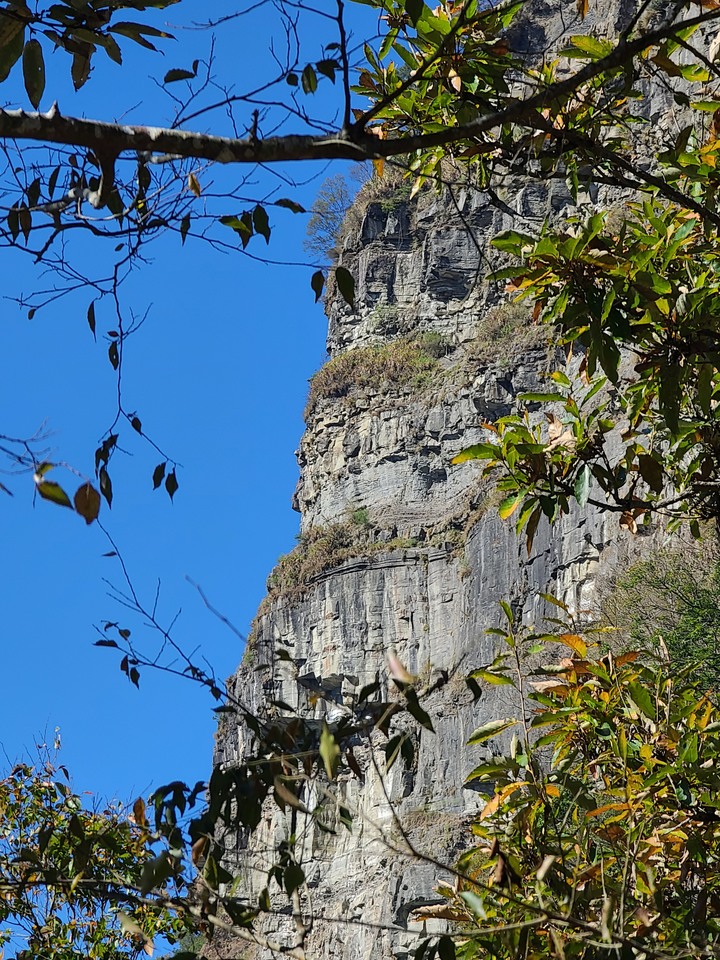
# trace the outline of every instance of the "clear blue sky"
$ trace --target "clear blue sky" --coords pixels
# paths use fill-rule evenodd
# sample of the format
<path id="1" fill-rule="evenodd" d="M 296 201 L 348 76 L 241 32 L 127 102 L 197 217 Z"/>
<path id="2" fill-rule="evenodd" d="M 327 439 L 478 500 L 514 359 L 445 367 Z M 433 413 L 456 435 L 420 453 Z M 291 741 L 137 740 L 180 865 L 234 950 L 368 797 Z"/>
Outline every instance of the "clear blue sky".
<path id="1" fill-rule="evenodd" d="M 159 616 L 167 625 L 181 609 L 173 634 L 185 649 L 207 659 L 222 678 L 236 667 L 243 653 L 240 641 L 208 612 L 186 576 L 200 584 L 213 604 L 245 633 L 263 595 L 265 580 L 278 555 L 292 548 L 299 521 L 289 506 L 298 471 L 293 454 L 303 429 L 302 414 L 308 379 L 324 360 L 325 316 L 311 295 L 308 269 L 265 265 L 189 242 L 183 250 L 175 236 L 152 247 L 153 262 L 143 267 L 124 288 L 123 302 L 141 316 L 149 307 L 148 320 L 126 346 L 123 390 L 128 408 L 136 408 L 148 433 L 180 463 L 180 489 L 172 505 L 163 491 L 153 492 L 149 475 L 159 458 L 125 432 L 127 455 L 117 455 L 111 466 L 116 499 L 101 516 L 120 548 L 139 594 L 150 606 L 160 580 Z M 60 728 L 63 744 L 61 759 L 70 769 L 78 789 L 127 800 L 168 779 L 202 780 L 209 774 L 215 722 L 210 697 L 194 685 L 145 671 L 138 691 L 120 674 L 116 652 L 94 648 L 94 625 L 109 619 L 125 622 L 141 645 L 151 649 L 155 639 L 142 640 L 141 624 L 111 600 L 105 578 L 122 588 L 121 572 L 102 533 L 68 511 L 33 499 L 30 478 L 14 479 L 14 498 L 0 497 L 3 674 L 0 704 L 0 743 L 10 764 Z M 44 421 L 52 434 L 52 457 L 92 474 L 93 452 L 114 414 L 115 375 L 107 359 L 107 340 L 93 341 L 85 318 L 90 296 L 82 292 L 39 312 L 32 320 L 8 298 L 0 308 L 0 434 L 29 435 Z M 97 53 L 97 67 L 85 89 L 76 97 L 66 81 L 70 61 L 59 51 L 49 60 L 45 110 L 56 95 L 63 113 L 162 125 L 171 117 L 172 106 L 152 80 L 209 53 L 210 33 L 176 28 L 177 41 L 164 43 L 162 57 L 125 43 L 126 64 L 119 68 Z M 276 10 L 269 4 L 252 17 L 228 24 L 216 32 L 215 75 L 238 89 L 253 82 L 267 66 L 267 41 Z M 306 218 L 277 210 L 269 256 L 301 261 Z M 151 11 L 125 18 L 180 25 L 237 9 L 233 3 L 187 0 L 156 15 Z M 30 261 L 3 249 L 4 295 L 14 297 L 48 281 Z M 328 170 L 294 167 L 294 179 L 318 178 L 299 188 L 284 187 L 282 193 L 309 205 Z M 2 90 L 6 103 L 29 107 L 14 74 Z M 98 307 L 98 334 L 112 327 L 108 304 Z M 223 133 L 223 115 L 202 120 L 202 128 Z M 320 57 L 315 34 L 307 59 Z M 249 249 L 260 254 L 265 243 L 257 237 Z M 96 257 L 94 245 L 81 248 L 82 256 Z"/>

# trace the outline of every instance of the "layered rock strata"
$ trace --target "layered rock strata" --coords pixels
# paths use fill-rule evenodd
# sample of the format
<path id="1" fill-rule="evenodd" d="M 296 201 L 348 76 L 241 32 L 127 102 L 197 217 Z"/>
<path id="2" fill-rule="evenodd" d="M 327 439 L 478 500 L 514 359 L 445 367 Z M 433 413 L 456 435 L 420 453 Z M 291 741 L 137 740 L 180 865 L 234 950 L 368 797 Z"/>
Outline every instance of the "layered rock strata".
<path id="1" fill-rule="evenodd" d="M 330 364 L 354 351 L 379 372 L 363 386 L 343 381 L 344 370 L 311 390 L 306 433 L 297 454 L 302 472 L 295 499 L 301 515 L 301 545 L 276 570 L 232 690 L 261 717 L 271 701 L 285 703 L 304 716 L 331 722 L 352 704 L 362 686 L 381 678 L 381 699 L 394 696 L 386 665 L 389 650 L 428 684 L 444 670 L 450 680 L 424 703 L 436 732 L 417 732 L 411 768 L 399 761 L 386 777 L 366 744 L 354 751 L 363 776 L 340 777 L 341 804 L 354 813 L 352 832 L 337 824 L 335 837 L 306 822 L 298 844 L 310 898 L 302 906 L 316 918 L 304 946 L 312 960 L 363 960 L 410 957 L 419 929 L 407 920 L 415 907 L 438 900 L 434 887 L 444 874 L 434 863 L 451 863 L 469 841 L 468 827 L 478 803 L 477 795 L 463 788 L 464 777 L 481 755 L 465 746 L 474 727 L 514 708 L 494 694 L 474 704 L 462 678 L 471 668 L 491 661 L 498 649 L 484 631 L 498 622 L 498 601 L 505 598 L 525 622 L 541 622 L 546 608 L 539 594 L 549 590 L 576 611 L 593 607 L 595 579 L 618 560 L 617 518 L 590 511 L 572 513 L 553 529 L 540 526 L 529 554 L 511 524 L 497 518 L 497 495 L 477 464 L 449 465 L 455 453 L 484 437 L 483 424 L 518 408 L 518 394 L 541 389 L 552 358 L 540 332 L 528 324 L 528 315 L 503 301 L 500 293 L 479 284 L 478 253 L 452 256 L 464 229 L 449 200 L 432 196 L 411 208 L 405 201 L 386 211 L 380 199 L 363 209 L 360 236 L 348 241 L 343 256 L 359 279 L 358 313 L 331 302 Z M 264 849 L 273 847 L 290 827 L 276 809 L 270 807 L 249 848 L 236 852 L 249 890 L 256 896 L 267 882 Z M 232 765 L 251 751 L 253 734 L 232 722 L 221 728 L 215 762 Z M 420 371 L 383 365 L 385 350 L 400 342 L 419 352 L 433 349 Z M 265 928 L 292 944 L 293 922 L 272 917 Z M 469 195 L 464 216 L 488 217 L 484 205 Z M 402 854 L 408 841 L 433 862 Z M 396 242 L 399 222 L 407 229 L 407 250 Z M 381 757 L 385 738 L 375 733 L 372 743 Z M 315 567 L 310 553 L 328 540 Z M 420 242 L 423 252 L 407 253 Z M 453 259 L 453 275 L 443 264 Z"/>
<path id="2" fill-rule="evenodd" d="M 481 754 L 465 746 L 472 728 L 512 709 L 499 687 L 474 704 L 462 676 L 498 652 L 485 630 L 498 622 L 498 600 L 505 599 L 525 623 L 540 623 L 547 611 L 540 593 L 551 592 L 578 613 L 595 607 L 597 579 L 612 570 L 629 551 L 614 514 L 577 509 L 551 529 L 541 524 L 528 555 L 524 539 L 496 515 L 496 493 L 477 464 L 450 466 L 454 454 L 485 437 L 483 425 L 522 407 L 519 395 L 544 388 L 543 374 L 557 359 L 527 314 L 484 278 L 497 260 L 488 242 L 502 229 L 538 230 L 546 220 L 576 212 L 564 186 L 518 181 L 490 196 L 462 185 L 409 202 L 403 184 L 366 186 L 352 212 L 340 257 L 356 278 L 355 309 L 333 295 L 328 299 L 330 361 L 313 383 L 298 458 L 301 473 L 294 502 L 301 515 L 301 546 L 275 572 L 232 689 L 260 717 L 282 702 L 303 715 L 332 724 L 354 701 L 361 687 L 379 678 L 381 699 L 393 696 L 386 662 L 390 650 L 428 686 L 442 673 L 449 679 L 424 702 L 436 732 L 416 731 L 412 763 L 397 763 L 386 776 L 366 741 L 354 754 L 363 775 L 340 776 L 335 834 L 325 833 L 307 818 L 295 841 L 306 879 L 299 907 L 315 919 L 305 938 L 306 955 L 314 960 L 373 960 L 409 957 L 418 939 L 412 909 L 438 900 L 433 887 L 469 840 L 468 827 L 479 798 L 463 788 L 464 778 Z M 288 819 L 271 806 L 250 844 L 234 853 L 250 896 L 267 884 L 265 850 L 289 833 Z M 580 28 L 559 1 L 533 3 L 517 42 L 537 50 Z M 217 739 L 216 764 L 231 766 L 250 752 L 253 734 L 240 723 L 225 721 Z M 631 4 L 621 2 L 604 12 L 602 22 L 583 26 L 611 35 L 627 23 Z M 293 919 L 268 915 L 264 928 L 285 943 L 293 943 Z M 663 92 L 652 134 L 658 137 L 671 121 Z M 341 826 L 343 806 L 354 814 L 352 831 Z M 369 742 L 382 753 L 384 738 L 376 732 Z"/>

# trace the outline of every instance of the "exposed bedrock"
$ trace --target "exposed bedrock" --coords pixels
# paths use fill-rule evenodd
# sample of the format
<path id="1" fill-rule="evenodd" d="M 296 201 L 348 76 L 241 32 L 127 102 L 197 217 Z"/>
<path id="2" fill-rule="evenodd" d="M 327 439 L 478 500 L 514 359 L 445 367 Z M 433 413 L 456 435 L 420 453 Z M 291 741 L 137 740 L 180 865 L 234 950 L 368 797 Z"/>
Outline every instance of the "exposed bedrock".
<path id="1" fill-rule="evenodd" d="M 529 555 L 511 523 L 497 517 L 497 494 L 477 463 L 450 466 L 455 453 L 484 437 L 483 425 L 520 408 L 519 394 L 544 388 L 544 373 L 559 360 L 525 308 L 508 302 L 504 289 L 484 279 L 500 258 L 489 242 L 502 229 L 538 230 L 546 220 L 578 212 L 563 183 L 545 184 L 526 179 L 507 183 L 492 196 L 462 184 L 409 202 L 407 187 L 394 181 L 366 186 L 349 216 L 340 256 L 357 280 L 355 309 L 329 294 L 329 361 L 313 381 L 298 458 L 301 473 L 294 502 L 301 515 L 301 544 L 274 572 L 242 665 L 229 683 L 260 717 L 277 709 L 269 701 L 283 702 L 307 717 L 334 722 L 365 684 L 380 678 L 382 699 L 396 696 L 388 677 L 387 656 L 390 650 L 429 687 L 445 671 L 448 680 L 424 703 L 436 733 L 414 727 L 415 757 L 409 766 L 398 761 L 386 777 L 365 740 L 355 752 L 362 775 L 341 776 L 335 834 L 321 832 L 309 819 L 295 829 L 307 884 L 301 894 L 301 908 L 316 917 L 304 947 L 310 960 L 370 960 L 407 957 L 417 935 L 408 917 L 414 907 L 436 901 L 442 863 L 451 863 L 465 845 L 479 795 L 462 788 L 466 774 L 493 745 L 470 749 L 465 743 L 476 725 L 516 709 L 502 687 L 492 687 L 474 704 L 463 675 L 495 655 L 497 642 L 484 631 L 498 623 L 498 600 L 506 599 L 525 622 L 540 624 L 548 609 L 539 594 L 549 591 L 577 612 L 595 608 L 597 582 L 649 538 L 627 539 L 614 513 L 575 509 L 552 529 L 541 523 Z M 612 34 L 628 23 L 631 3 L 590 4 L 603 10 L 580 25 L 571 2 L 532 0 L 512 42 L 536 51 L 582 29 Z M 267 885 L 265 849 L 289 834 L 288 817 L 269 804 L 259 830 L 230 853 L 244 872 L 248 896 Z M 252 733 L 243 725 L 225 718 L 217 735 L 216 764 L 234 764 L 252 749 Z M 651 103 L 648 136 L 663 138 L 679 121 L 669 108 L 671 91 Z M 293 942 L 293 921 L 288 916 L 267 915 L 264 929 L 286 943 Z M 351 832 L 340 823 L 343 804 L 355 815 Z M 403 833 L 426 859 L 408 856 Z M 385 738 L 377 731 L 372 740 L 380 757 Z M 589 195 L 578 201 L 589 209 L 599 198 Z"/>

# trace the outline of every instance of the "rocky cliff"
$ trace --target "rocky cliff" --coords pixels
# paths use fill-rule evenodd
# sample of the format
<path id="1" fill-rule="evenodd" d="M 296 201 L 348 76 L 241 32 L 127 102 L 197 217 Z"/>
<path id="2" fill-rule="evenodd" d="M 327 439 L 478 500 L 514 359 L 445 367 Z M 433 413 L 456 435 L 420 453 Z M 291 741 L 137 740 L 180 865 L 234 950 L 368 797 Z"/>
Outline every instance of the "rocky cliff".
<path id="1" fill-rule="evenodd" d="M 597 581 L 629 550 L 613 515 L 577 510 L 552 529 L 540 526 L 529 554 L 509 523 L 497 519 L 495 491 L 474 463 L 450 467 L 452 456 L 482 437 L 482 425 L 518 408 L 518 394 L 543 388 L 543 374 L 557 358 L 523 308 L 506 300 L 503 290 L 483 280 L 492 266 L 491 238 L 503 228 L 536 229 L 547 219 L 573 212 L 565 186 L 514 181 L 492 196 L 462 184 L 409 201 L 406 187 L 391 177 L 364 187 L 347 223 L 340 258 L 357 279 L 355 309 L 329 294 L 329 361 L 313 380 L 306 413 L 307 429 L 297 454 L 301 473 L 294 501 L 301 515 L 300 545 L 274 570 L 243 663 L 230 684 L 257 715 L 289 708 L 330 723 L 348 709 L 363 686 L 380 678 L 382 697 L 390 697 L 387 658 L 390 650 L 428 685 L 440 674 L 449 678 L 424 703 L 436 731 L 416 733 L 412 760 L 395 764 L 388 776 L 366 744 L 354 754 L 361 772 L 340 777 L 335 834 L 324 832 L 308 818 L 296 832 L 297 853 L 306 876 L 299 906 L 315 920 L 305 939 L 306 954 L 314 960 L 361 960 L 408 957 L 419 928 L 407 919 L 415 907 L 438 900 L 434 886 L 466 842 L 478 796 L 462 788 L 464 777 L 479 755 L 465 746 L 472 728 L 508 710 L 499 693 L 474 702 L 462 679 L 471 668 L 492 659 L 496 647 L 485 631 L 497 623 L 498 599 L 506 599 L 525 622 L 540 622 L 546 612 L 540 592 L 551 592 L 577 612 L 594 609 Z M 579 29 L 613 33 L 627 21 L 629 3 L 603 5 L 602 22 L 575 23 L 565 3 L 534 2 L 515 43 L 538 51 Z M 248 889 L 256 894 L 267 882 L 265 849 L 290 831 L 288 819 L 270 806 L 250 846 L 235 851 Z M 253 733 L 235 721 L 223 723 L 217 740 L 216 764 L 230 766 L 251 749 Z M 292 942 L 292 919 L 268 915 L 266 926 L 282 941 Z M 667 121 L 667 103 L 659 103 L 653 134 Z M 353 814 L 352 830 L 342 827 L 343 807 Z M 384 738 L 377 732 L 373 744 L 382 752 Z"/>

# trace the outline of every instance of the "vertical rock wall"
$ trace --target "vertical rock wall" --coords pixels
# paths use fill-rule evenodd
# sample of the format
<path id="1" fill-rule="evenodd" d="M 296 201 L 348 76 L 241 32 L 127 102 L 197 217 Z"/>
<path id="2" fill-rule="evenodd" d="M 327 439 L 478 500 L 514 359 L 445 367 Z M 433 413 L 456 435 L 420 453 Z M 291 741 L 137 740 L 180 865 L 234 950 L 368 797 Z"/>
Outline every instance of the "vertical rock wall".
<path id="1" fill-rule="evenodd" d="M 383 697 L 392 697 L 386 666 L 389 650 L 428 684 L 444 670 L 449 680 L 424 703 L 436 730 L 417 734 L 411 766 L 398 762 L 385 778 L 365 744 L 355 752 L 363 777 L 350 774 L 340 782 L 342 802 L 355 815 L 352 832 L 338 823 L 335 835 L 320 832 L 309 820 L 297 836 L 307 883 L 301 906 L 316 917 L 305 946 L 311 960 L 372 960 L 407 957 L 417 938 L 407 918 L 414 907 L 437 900 L 433 889 L 443 872 L 430 861 L 450 863 L 468 841 L 468 825 L 477 806 L 477 795 L 463 789 L 463 779 L 480 754 L 464 746 L 473 727 L 511 709 L 498 687 L 474 705 L 461 677 L 497 652 L 485 629 L 497 623 L 498 599 L 506 599 L 526 622 L 540 622 L 545 612 L 539 592 L 551 591 L 577 611 L 594 607 L 596 578 L 612 569 L 629 547 L 618 535 L 617 518 L 591 510 L 576 511 L 551 530 L 541 524 L 529 556 L 510 523 L 500 521 L 492 508 L 497 496 L 477 465 L 449 466 L 453 455 L 482 437 L 482 424 L 517 408 L 519 394 L 543 388 L 543 374 L 557 359 L 523 310 L 506 302 L 503 291 L 483 280 L 494 261 L 489 241 L 501 229 L 538 229 L 546 219 L 575 212 L 563 184 L 511 182 L 491 196 L 462 185 L 409 202 L 401 183 L 366 187 L 351 214 L 340 259 L 356 277 L 356 305 L 353 311 L 337 297 L 328 298 L 330 363 L 312 386 L 305 433 L 298 454 L 301 475 L 294 501 L 301 515 L 302 544 L 273 576 L 244 661 L 231 683 L 246 705 L 263 716 L 270 700 L 283 702 L 307 716 L 333 723 L 365 684 L 380 678 Z M 536 52 L 581 29 L 612 35 L 628 21 L 630 3 L 607 4 L 581 26 L 573 13 L 575 4 L 533 0 L 512 41 Z M 250 892 L 266 886 L 264 844 L 273 844 L 290 829 L 278 811 L 270 807 L 250 846 L 235 852 Z M 249 751 L 253 735 L 241 724 L 226 721 L 217 737 L 216 764 L 231 765 Z M 653 137 L 674 124 L 663 98 L 654 117 Z M 280 937 L 291 937 L 292 920 L 268 916 L 266 927 Z M 403 855 L 407 838 L 428 860 Z M 407 361 L 413 350 L 427 359 L 418 369 Z M 382 748 L 384 737 L 374 734 L 375 747 Z"/>

